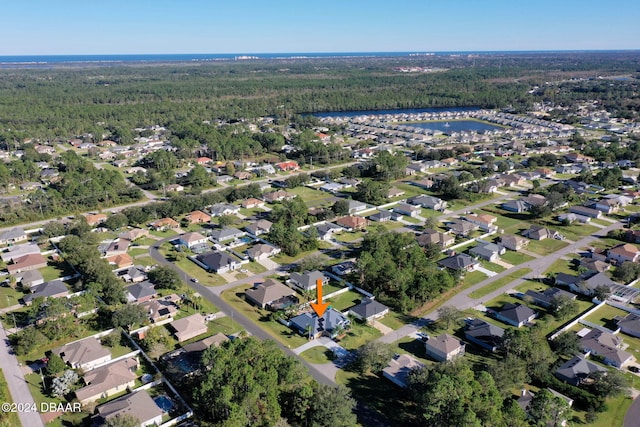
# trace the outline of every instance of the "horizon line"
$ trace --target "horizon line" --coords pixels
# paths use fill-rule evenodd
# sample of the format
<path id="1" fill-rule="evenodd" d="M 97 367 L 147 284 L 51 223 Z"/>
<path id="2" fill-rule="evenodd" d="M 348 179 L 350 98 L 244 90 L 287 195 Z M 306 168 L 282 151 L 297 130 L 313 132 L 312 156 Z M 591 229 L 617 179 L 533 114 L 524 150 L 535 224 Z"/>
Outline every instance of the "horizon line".
<path id="1" fill-rule="evenodd" d="M 120 56 L 143 55 L 234 55 L 238 56 L 247 55 L 298 55 L 319 54 L 323 55 L 332 54 L 416 54 L 461 53 L 519 53 L 568 52 L 629 52 L 640 51 L 640 47 L 636 48 L 602 48 L 590 49 L 586 48 L 566 49 L 532 49 L 512 50 L 508 49 L 486 50 L 413 50 L 369 51 L 296 51 L 286 52 L 288 51 L 256 52 L 243 51 L 237 52 L 148 52 L 126 53 L 32 53 L 10 54 L 0 53 L 0 57 L 19 57 L 42 56 Z"/>

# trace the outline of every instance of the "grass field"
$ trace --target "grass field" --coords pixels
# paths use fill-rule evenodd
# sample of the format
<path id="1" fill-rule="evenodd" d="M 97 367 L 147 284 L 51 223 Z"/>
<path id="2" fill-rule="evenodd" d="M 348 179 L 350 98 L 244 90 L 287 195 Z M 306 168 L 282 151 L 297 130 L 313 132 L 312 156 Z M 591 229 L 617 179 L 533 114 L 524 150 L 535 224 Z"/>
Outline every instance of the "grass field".
<path id="1" fill-rule="evenodd" d="M 339 344 L 343 347 L 349 350 L 357 349 L 359 347 L 370 341 L 377 339 L 382 335 L 380 331 L 368 325 L 357 322 L 352 322 L 351 326 L 344 337 L 339 340 Z"/>
<path id="2" fill-rule="evenodd" d="M 475 271 L 471 272 L 465 273 L 464 279 L 464 285 L 467 287 L 472 286 L 484 280 L 488 277 L 483 273 L 479 271 Z"/>
<path id="3" fill-rule="evenodd" d="M 0 308 L 4 308 L 19 304 L 18 300 L 24 295 L 23 292 L 20 291 L 7 286 L 0 286 Z"/>
<path id="4" fill-rule="evenodd" d="M 557 259 L 554 263 L 549 266 L 545 272 L 545 273 L 560 273 L 560 272 L 568 274 L 573 274 L 571 275 L 577 274 L 577 271 L 571 268 L 571 264 L 570 261 L 562 259 Z"/>
<path id="5" fill-rule="evenodd" d="M 476 299 L 481 298 L 497 290 L 515 280 L 522 277 L 532 271 L 528 268 L 523 268 L 510 273 L 503 277 L 498 279 L 491 283 L 473 292 L 469 293 L 469 297 Z"/>
<path id="6" fill-rule="evenodd" d="M 513 265 L 518 265 L 530 261 L 534 259 L 532 256 L 519 252 L 512 251 L 507 249 L 507 252 L 503 255 L 501 257 L 503 260 Z"/>
<path id="7" fill-rule="evenodd" d="M 598 324 L 610 329 L 616 328 L 612 319 L 617 316 L 625 317 L 628 313 L 625 311 L 606 304 L 599 308 L 593 313 L 586 317 L 585 320 L 593 323 Z"/>
<path id="8" fill-rule="evenodd" d="M 343 311 L 359 303 L 362 298 L 362 295 L 354 291 L 350 290 L 346 292 L 338 295 L 334 297 L 327 298 L 326 300 L 335 310 Z"/>
<path id="9" fill-rule="evenodd" d="M 487 270 L 492 271 L 498 273 L 502 272 L 506 270 L 503 266 L 487 261 L 483 260 L 481 260 L 481 266 L 487 269 Z"/>
<path id="10" fill-rule="evenodd" d="M 527 249 L 532 252 L 541 255 L 548 255 L 565 247 L 568 246 L 568 243 L 560 240 L 552 239 L 545 239 L 540 241 L 536 240 L 532 240 L 530 241 Z"/>

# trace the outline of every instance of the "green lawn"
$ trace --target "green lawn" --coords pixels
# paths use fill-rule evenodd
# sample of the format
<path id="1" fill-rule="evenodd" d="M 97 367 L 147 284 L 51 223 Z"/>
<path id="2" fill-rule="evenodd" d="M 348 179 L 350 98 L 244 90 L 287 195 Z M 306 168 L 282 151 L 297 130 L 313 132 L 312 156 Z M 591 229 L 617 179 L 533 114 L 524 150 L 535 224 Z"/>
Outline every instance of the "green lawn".
<path id="1" fill-rule="evenodd" d="M 573 268 L 572 270 L 570 261 L 561 259 L 557 259 L 554 263 L 550 265 L 544 273 L 564 273 L 573 275 L 577 273 Z"/>
<path id="2" fill-rule="evenodd" d="M 37 406 L 39 408 L 41 403 L 53 403 L 57 404 L 62 403 L 67 403 L 66 400 L 51 397 L 43 391 L 42 379 L 38 373 L 34 373 L 25 375 L 25 380 Z M 85 412 L 69 412 L 50 423 L 47 424 L 47 426 L 82 425 L 84 419 L 90 415 Z M 19 423 L 14 425 L 19 425 Z"/>
<path id="3" fill-rule="evenodd" d="M 417 359 L 423 363 L 428 365 L 436 363 L 432 360 L 426 357 L 425 346 L 423 342 L 419 340 L 406 336 L 390 345 L 393 349 L 396 354 L 409 354 Z"/>
<path id="4" fill-rule="evenodd" d="M 338 234 L 335 235 L 335 239 L 340 242 L 352 242 L 359 239 L 363 238 L 365 233 L 362 231 L 357 231 L 355 232 L 342 232 Z"/>
<path id="5" fill-rule="evenodd" d="M 317 364 L 321 364 L 328 363 L 331 361 L 328 356 L 329 350 L 323 346 L 317 346 L 319 347 L 314 347 L 307 350 L 301 353 L 300 356 L 304 359 L 311 363 Z"/>
<path id="6" fill-rule="evenodd" d="M 487 261 L 483 260 L 481 260 L 481 266 L 487 269 L 487 270 L 492 271 L 498 273 L 502 272 L 506 270 L 503 266 Z"/>
<path id="7" fill-rule="evenodd" d="M 517 279 L 522 277 L 532 271 L 528 268 L 523 268 L 510 273 L 503 277 L 498 279 L 491 283 L 477 290 L 470 293 L 468 297 L 476 299 L 481 298 L 499 289 Z"/>
<path id="8" fill-rule="evenodd" d="M 162 239 L 169 237 L 177 236 L 178 232 L 174 230 L 159 231 L 151 230 L 150 231 L 150 235 L 152 235 L 158 237 Z"/>
<path id="9" fill-rule="evenodd" d="M 339 340 L 339 344 L 343 347 L 349 350 L 356 349 L 368 342 L 377 339 L 382 335 L 380 331 L 368 325 L 357 322 L 352 322 L 350 328 L 344 337 Z"/>
<path id="10" fill-rule="evenodd" d="M 132 245 L 133 247 L 140 246 L 150 246 L 155 244 L 156 240 L 149 237 L 145 237 L 135 241 Z"/>
<path id="11" fill-rule="evenodd" d="M 483 272 L 477 271 L 473 271 L 471 272 L 465 273 L 464 278 L 464 283 L 465 287 L 473 286 L 474 285 L 488 278 Z"/>
<path id="12" fill-rule="evenodd" d="M 403 216 L 403 220 L 404 220 L 407 222 L 414 224 L 420 224 L 421 221 L 419 219 L 407 216 Z"/>
<path id="13" fill-rule="evenodd" d="M 532 256 L 519 252 L 512 251 L 507 249 L 507 252 L 503 255 L 501 257 L 504 261 L 509 263 L 513 265 L 518 265 L 530 261 L 534 259 Z"/>
<path id="14" fill-rule="evenodd" d="M 256 274 L 262 273 L 268 270 L 260 263 L 253 261 L 243 265 L 243 269 L 244 268 L 255 274 Z"/>
<path id="15" fill-rule="evenodd" d="M 625 311 L 609 305 L 605 304 L 605 305 L 596 310 L 596 311 L 585 318 L 585 320 L 593 323 L 602 325 L 610 329 L 614 329 L 615 325 L 613 324 L 612 319 L 617 316 L 625 317 L 628 313 Z"/>
<path id="16" fill-rule="evenodd" d="M 552 224 L 549 226 L 555 229 L 562 234 L 568 239 L 575 241 L 583 237 L 593 234 L 601 229 L 592 225 L 588 225 L 576 223 L 570 225 Z"/>
<path id="17" fill-rule="evenodd" d="M 552 239 L 545 239 L 540 241 L 536 240 L 530 240 L 529 244 L 527 249 L 532 252 L 541 255 L 548 255 L 558 250 L 568 246 L 568 243 L 560 240 Z"/>
<path id="18" fill-rule="evenodd" d="M 19 305 L 18 301 L 24 294 L 20 291 L 7 286 L 0 286 L 0 309 L 8 307 L 15 305 Z"/>
<path id="19" fill-rule="evenodd" d="M 48 261 L 48 265 L 46 267 L 39 269 L 45 281 L 51 281 L 56 279 L 62 277 L 75 274 L 75 271 L 64 261 L 60 262 L 52 261 L 49 257 Z"/>
<path id="20" fill-rule="evenodd" d="M 134 265 L 151 266 L 155 265 L 158 263 L 150 256 L 144 256 L 137 258 L 134 261 Z"/>
<path id="21" fill-rule="evenodd" d="M 362 299 L 362 295 L 354 291 L 351 290 L 334 297 L 328 298 L 326 301 L 330 303 L 331 307 L 342 312 L 343 311 L 359 303 Z"/>
<path id="22" fill-rule="evenodd" d="M 19 426 L 20 422 L 17 413 L 9 412 L 3 412 L 0 416 L 0 425 L 11 426 Z M 3 402 L 11 403 L 13 402 L 4 376 L 2 370 L 0 370 L 0 396 Z"/>
<path id="23" fill-rule="evenodd" d="M 136 256 L 148 254 L 149 250 L 144 248 L 133 248 L 128 251 L 128 254 L 133 258 L 137 257 Z"/>
<path id="24" fill-rule="evenodd" d="M 301 252 L 294 256 L 289 256 L 283 253 L 282 252 L 273 258 L 274 261 L 280 264 L 291 264 L 296 262 L 316 252 L 316 250 L 310 250 L 305 252 Z"/>
<path id="25" fill-rule="evenodd" d="M 377 321 L 394 330 L 400 329 L 402 327 L 413 322 L 416 318 L 412 316 L 394 312 L 390 311 L 389 313 L 382 318 Z"/>
<path id="26" fill-rule="evenodd" d="M 299 196 L 307 203 L 312 202 L 316 202 L 313 204 L 317 204 L 317 202 L 322 200 L 331 199 L 333 196 L 328 193 L 318 190 L 313 189 L 306 187 L 298 187 L 291 189 L 287 189 L 288 192 L 295 194 Z"/>
<path id="27" fill-rule="evenodd" d="M 244 293 L 251 285 L 243 285 L 223 292 L 222 297 L 225 301 L 232 305 L 241 313 L 247 317 L 277 340 L 291 348 L 295 348 L 300 346 L 307 342 L 307 340 L 284 325 L 270 319 L 269 316 L 270 312 L 266 310 L 262 310 L 252 305 L 245 301 Z"/>

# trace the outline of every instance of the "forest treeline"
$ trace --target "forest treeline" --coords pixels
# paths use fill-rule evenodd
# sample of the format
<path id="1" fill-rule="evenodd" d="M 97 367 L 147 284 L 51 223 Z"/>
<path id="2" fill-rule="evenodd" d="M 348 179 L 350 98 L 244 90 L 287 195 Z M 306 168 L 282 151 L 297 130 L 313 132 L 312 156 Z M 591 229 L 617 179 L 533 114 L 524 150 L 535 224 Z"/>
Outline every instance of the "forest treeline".
<path id="1" fill-rule="evenodd" d="M 640 54 L 630 53 L 596 53 L 462 56 L 458 57 L 384 58 L 230 62 L 211 64 L 172 64 L 148 66 L 117 66 L 74 69 L 60 68 L 42 69 L 0 70 L 0 141 L 34 137 L 46 139 L 64 138 L 85 133 L 130 136 L 132 128 L 150 124 L 171 125 L 217 119 L 231 120 L 269 115 L 282 116 L 308 112 L 401 108 L 475 106 L 491 108 L 508 108 L 521 112 L 536 101 L 569 102 L 574 99 L 606 99 L 607 103 L 635 112 L 639 104 L 633 88 L 640 65 Z M 596 77 L 602 75 L 629 74 L 634 78 L 630 81 L 564 83 L 556 88 L 529 93 L 532 86 L 544 86 L 547 81 L 562 81 L 574 76 Z M 404 65 L 438 67 L 445 71 L 429 73 L 399 73 L 393 67 Z M 601 91 L 606 82 L 607 94 Z"/>

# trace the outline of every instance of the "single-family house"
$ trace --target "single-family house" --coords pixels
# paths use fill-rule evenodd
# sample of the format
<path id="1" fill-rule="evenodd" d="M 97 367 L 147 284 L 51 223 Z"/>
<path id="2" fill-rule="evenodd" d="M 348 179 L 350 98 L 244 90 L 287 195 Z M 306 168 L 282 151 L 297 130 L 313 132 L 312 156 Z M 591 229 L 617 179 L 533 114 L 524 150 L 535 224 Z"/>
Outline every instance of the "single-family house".
<path id="1" fill-rule="evenodd" d="M 566 214 L 561 214 L 557 216 L 558 221 L 564 224 L 571 224 L 576 223 L 587 224 L 591 222 L 591 217 L 578 214 L 574 213 L 564 213 Z"/>
<path id="2" fill-rule="evenodd" d="M 334 338 L 348 329 L 350 325 L 349 319 L 345 315 L 332 308 L 328 308 L 320 319 L 315 313 L 306 312 L 290 319 L 290 327 L 303 336 L 313 339 L 323 336 Z"/>
<path id="3" fill-rule="evenodd" d="M 145 268 L 141 266 L 133 266 L 119 272 L 118 271 L 118 276 L 123 280 L 128 283 L 137 283 L 146 280 L 147 276 Z"/>
<path id="4" fill-rule="evenodd" d="M 445 227 L 457 236 L 468 237 L 471 233 L 479 228 L 478 225 L 468 221 L 464 221 L 459 219 L 455 219 L 447 223 Z"/>
<path id="5" fill-rule="evenodd" d="M 252 197 L 242 201 L 241 205 L 242 207 L 247 209 L 260 208 L 264 207 L 265 203 L 264 201 L 259 199 L 255 198 Z"/>
<path id="6" fill-rule="evenodd" d="M 365 203 L 355 200 L 348 200 L 348 213 L 350 214 L 354 214 L 356 213 L 367 209 L 367 205 Z"/>
<path id="7" fill-rule="evenodd" d="M 145 311 L 150 321 L 155 323 L 172 318 L 178 312 L 179 308 L 177 304 L 181 299 L 178 295 L 172 294 L 162 298 L 149 300 L 139 304 Z"/>
<path id="8" fill-rule="evenodd" d="M 518 213 L 522 213 L 528 211 L 530 207 L 527 203 L 522 200 L 510 200 L 501 204 L 501 209 L 511 212 Z"/>
<path id="9" fill-rule="evenodd" d="M 175 229 L 179 227 L 179 223 L 171 218 L 162 218 L 149 223 L 149 225 L 153 230 L 158 231 L 165 231 L 171 229 Z"/>
<path id="10" fill-rule="evenodd" d="M 502 340 L 505 330 L 493 324 L 480 319 L 475 318 L 466 322 L 464 330 L 465 334 L 465 339 L 476 344 L 485 349 L 494 352 L 501 346 Z"/>
<path id="11" fill-rule="evenodd" d="M 497 217 L 491 215 L 485 214 L 478 215 L 467 215 L 462 217 L 462 219 L 478 226 L 482 230 L 488 232 L 492 232 L 497 230 L 495 223 L 497 221 Z"/>
<path id="12" fill-rule="evenodd" d="M 574 356 L 573 358 L 563 364 L 556 370 L 555 375 L 560 380 L 575 386 L 578 386 L 597 373 L 603 373 L 607 372 L 606 368 L 600 366 L 588 360 L 583 356 Z"/>
<path id="13" fill-rule="evenodd" d="M 182 192 L 185 190 L 184 186 L 183 186 L 179 184 L 170 184 L 165 187 L 165 190 L 168 192 Z"/>
<path id="14" fill-rule="evenodd" d="M 220 332 L 216 333 L 216 334 L 195 342 L 187 344 L 183 346 L 183 350 L 188 353 L 194 354 L 203 352 L 207 349 L 213 346 L 218 347 L 224 343 L 230 341 L 228 337 L 224 334 Z"/>
<path id="15" fill-rule="evenodd" d="M 268 244 L 264 244 L 260 243 L 255 245 L 247 250 L 247 254 L 249 258 L 255 261 L 265 259 L 276 255 L 281 252 L 281 249 L 277 247 Z"/>
<path id="16" fill-rule="evenodd" d="M 425 229 L 422 234 L 418 235 L 416 238 L 416 240 L 420 246 L 425 246 L 429 244 L 438 244 L 441 248 L 445 248 L 451 245 L 455 242 L 455 238 L 451 234 L 444 233 L 431 229 Z"/>
<path id="17" fill-rule="evenodd" d="M 329 284 L 329 278 L 317 270 L 313 271 L 306 271 L 302 273 L 293 272 L 290 276 L 289 283 L 294 286 L 304 291 L 307 291 L 316 289 L 317 281 L 320 280 L 324 286 Z"/>
<path id="18" fill-rule="evenodd" d="M 114 265 L 116 269 L 120 269 L 133 266 L 134 264 L 133 258 L 129 255 L 125 253 L 120 254 L 108 257 L 106 259 L 109 264 Z"/>
<path id="19" fill-rule="evenodd" d="M 225 215 L 237 215 L 240 211 L 240 206 L 230 204 L 222 203 L 218 203 L 220 204 L 215 204 L 210 207 L 209 211 L 213 217 L 217 217 Z"/>
<path id="20" fill-rule="evenodd" d="M 234 174 L 234 178 L 241 180 L 248 180 L 252 178 L 253 176 L 254 175 L 250 172 L 246 171 L 239 171 Z"/>
<path id="21" fill-rule="evenodd" d="M 92 418 L 93 425 L 103 425 L 107 422 L 119 416 L 129 415 L 137 420 L 139 426 L 157 426 L 162 424 L 163 411 L 150 396 L 146 390 L 143 390 L 128 394 L 121 397 L 103 404 L 96 408 L 97 413 Z"/>
<path id="22" fill-rule="evenodd" d="M 107 243 L 99 245 L 98 249 L 103 257 L 110 257 L 118 255 L 125 254 L 127 251 L 131 242 L 129 240 L 117 238 Z"/>
<path id="23" fill-rule="evenodd" d="M 208 164 L 213 161 L 211 160 L 213 159 L 206 157 L 200 157 L 196 159 L 196 163 L 199 165 L 203 165 L 203 166 Z"/>
<path id="24" fill-rule="evenodd" d="M 620 329 L 620 331 L 628 335 L 640 338 L 640 315 L 633 313 L 629 313 L 624 317 L 618 316 L 613 319 L 617 321 L 617 325 Z"/>
<path id="25" fill-rule="evenodd" d="M 194 224 L 209 223 L 211 220 L 211 216 L 205 213 L 200 210 L 196 210 L 191 212 L 185 216 L 185 218 L 190 224 Z"/>
<path id="26" fill-rule="evenodd" d="M 225 174 L 221 174 L 214 177 L 214 178 L 218 184 L 228 183 L 229 182 L 233 180 L 233 177 L 229 175 Z"/>
<path id="27" fill-rule="evenodd" d="M 493 243 L 484 242 L 470 249 L 469 252 L 471 255 L 482 259 L 487 261 L 494 262 L 498 260 L 506 251 L 504 247 Z"/>
<path id="28" fill-rule="evenodd" d="M 618 245 L 608 250 L 608 255 L 609 259 L 614 261 L 619 264 L 621 264 L 626 261 L 633 262 L 637 262 L 640 258 L 640 251 L 637 247 L 629 243 Z"/>
<path id="29" fill-rule="evenodd" d="M 601 218 L 602 216 L 602 212 L 596 209 L 589 208 L 584 206 L 572 206 L 569 208 L 569 212 L 578 215 L 585 216 L 591 218 Z"/>
<path id="30" fill-rule="evenodd" d="M 351 273 L 355 271 L 357 267 L 357 265 L 354 261 L 348 260 L 350 261 L 345 261 L 334 265 L 331 267 L 331 271 L 335 274 L 339 276 L 343 276 Z"/>
<path id="31" fill-rule="evenodd" d="M 280 202 L 280 201 L 292 199 L 296 197 L 296 195 L 283 190 L 275 191 L 263 194 L 263 197 L 266 202 L 271 203 Z"/>
<path id="32" fill-rule="evenodd" d="M 177 240 L 179 245 L 182 245 L 190 249 L 197 246 L 202 246 L 207 244 L 208 238 L 196 232 L 188 232 L 188 233 L 181 234 Z"/>
<path id="33" fill-rule="evenodd" d="M 320 191 L 324 191 L 330 193 L 335 194 L 341 191 L 345 187 L 343 184 L 335 182 L 328 182 L 319 187 Z"/>
<path id="34" fill-rule="evenodd" d="M 345 216 L 337 219 L 335 222 L 344 228 L 348 231 L 354 231 L 364 229 L 368 226 L 368 221 L 366 218 L 358 216 Z"/>
<path id="35" fill-rule="evenodd" d="M 63 282 L 59 280 L 52 280 L 54 281 L 45 282 L 39 285 L 35 286 L 30 289 L 31 293 L 23 296 L 22 299 L 26 305 L 30 305 L 34 299 L 41 297 L 44 298 L 55 298 L 67 296 L 69 294 L 69 290 Z"/>
<path id="36" fill-rule="evenodd" d="M 334 235 L 343 231 L 344 231 L 344 228 L 332 223 L 322 223 L 324 224 L 319 224 L 316 228 L 318 235 L 318 240 L 328 241 L 332 239 Z"/>
<path id="37" fill-rule="evenodd" d="M 387 193 L 387 198 L 394 198 L 403 196 L 405 193 L 405 191 L 397 188 L 395 187 L 393 187 L 389 189 Z"/>
<path id="38" fill-rule="evenodd" d="M 145 229 L 133 228 L 135 229 L 128 230 L 121 233 L 119 234 L 119 238 L 128 240 L 132 242 L 138 239 L 148 237 L 149 235 L 149 230 Z"/>
<path id="39" fill-rule="evenodd" d="M 438 336 L 429 338 L 425 343 L 425 350 L 427 355 L 435 360 L 440 362 L 449 361 L 461 356 L 464 355 L 465 349 L 465 343 L 457 338 L 451 335 L 445 333 Z"/>
<path id="40" fill-rule="evenodd" d="M 593 329 L 585 335 L 581 336 L 580 341 L 580 346 L 583 352 L 587 355 L 599 356 L 605 364 L 618 368 L 622 368 L 633 362 L 636 358 L 631 354 L 623 349 L 623 343 L 621 338 L 611 333 L 597 329 Z"/>
<path id="41" fill-rule="evenodd" d="M 368 298 L 364 298 L 360 303 L 354 306 L 349 309 L 349 314 L 356 318 L 368 323 L 380 318 L 384 317 L 389 311 L 389 307 L 386 306 L 373 299 Z"/>
<path id="42" fill-rule="evenodd" d="M 220 273 L 224 273 L 238 269 L 241 265 L 241 261 L 225 252 L 219 251 L 213 251 L 197 255 L 195 259 L 209 272 Z"/>
<path id="43" fill-rule="evenodd" d="M 576 294 L 569 292 L 563 290 L 555 287 L 550 288 L 547 288 L 542 291 L 527 290 L 525 294 L 525 298 L 530 300 L 537 305 L 545 308 L 549 308 L 562 301 L 576 300 Z"/>
<path id="44" fill-rule="evenodd" d="M 545 227 L 536 225 L 532 225 L 529 229 L 523 231 L 522 234 L 523 236 L 532 240 L 542 240 L 548 238 L 556 239 L 561 240 L 564 238 L 561 234 L 554 230 L 549 229 Z"/>
<path id="45" fill-rule="evenodd" d="M 168 324 L 174 331 L 174 335 L 179 342 L 182 342 L 203 334 L 207 333 L 207 327 L 205 319 L 199 312 L 194 314 L 174 321 Z"/>
<path id="46" fill-rule="evenodd" d="M 376 222 L 386 222 L 390 221 L 394 219 L 394 213 L 391 212 L 386 210 L 379 210 L 379 211 L 367 217 L 368 220 Z M 401 215 L 396 213 L 395 215 L 401 217 Z"/>
<path id="47" fill-rule="evenodd" d="M 3 262 L 7 263 L 12 262 L 16 259 L 29 254 L 36 254 L 40 253 L 40 249 L 38 245 L 33 243 L 25 243 L 8 247 L 6 252 L 2 252 L 0 256 Z"/>
<path id="48" fill-rule="evenodd" d="M 135 385 L 135 381 L 137 377 L 136 372 L 139 366 L 139 361 L 135 358 L 125 358 L 89 371 L 84 374 L 83 379 L 85 386 L 80 388 L 75 391 L 75 395 L 82 405 L 86 405 L 99 399 L 103 399 L 128 389 L 132 389 Z"/>
<path id="49" fill-rule="evenodd" d="M 36 270 L 47 266 L 47 260 L 39 253 L 34 253 L 32 254 L 28 254 L 14 259 L 12 264 L 7 265 L 7 269 L 10 275 L 15 275 L 25 271 Z"/>
<path id="50" fill-rule="evenodd" d="M 420 195 L 407 199 L 407 202 L 411 204 L 438 211 L 444 211 L 447 206 L 447 202 L 437 197 L 426 195 Z"/>
<path id="51" fill-rule="evenodd" d="M 0 245 L 12 245 L 22 241 L 26 241 L 28 237 L 24 230 L 20 227 L 16 227 L 5 231 L 0 234 Z"/>
<path id="52" fill-rule="evenodd" d="M 392 359 L 387 366 L 383 370 L 383 376 L 398 386 L 404 388 L 408 386 L 408 376 L 411 371 L 417 369 L 423 369 L 426 365 L 408 354 L 402 354 L 397 357 Z"/>
<path id="53" fill-rule="evenodd" d="M 605 198 L 589 204 L 587 204 L 587 207 L 598 210 L 605 214 L 612 214 L 618 212 L 620 209 L 621 205 L 619 201 L 615 199 L 607 199 Z"/>
<path id="54" fill-rule="evenodd" d="M 298 304 L 299 300 L 296 295 L 296 292 L 282 283 L 274 279 L 268 279 L 262 283 L 254 285 L 254 287 L 249 289 L 244 293 L 247 300 L 263 309 L 267 309 L 273 311 L 281 310 L 292 305 Z"/>
<path id="55" fill-rule="evenodd" d="M 148 281 L 142 281 L 127 287 L 126 290 L 127 300 L 130 302 L 135 302 L 140 303 L 148 301 L 156 297 L 158 294 L 155 288 L 154 284 Z"/>
<path id="56" fill-rule="evenodd" d="M 518 328 L 528 324 L 534 320 L 537 315 L 535 311 L 525 305 L 520 304 L 506 303 L 501 309 L 495 312 L 496 319 L 513 326 L 518 327 Z"/>
<path id="57" fill-rule="evenodd" d="M 436 184 L 434 180 L 428 179 L 425 179 L 421 180 L 411 181 L 411 184 L 416 186 L 420 188 L 427 189 L 427 190 L 433 188 L 435 184 Z"/>
<path id="58" fill-rule="evenodd" d="M 281 171 L 294 171 L 299 169 L 299 164 L 295 161 L 287 161 L 278 163 L 274 164 L 275 168 Z"/>
<path id="59" fill-rule="evenodd" d="M 438 261 L 439 266 L 448 268 L 455 271 L 465 271 L 470 272 L 475 270 L 480 263 L 472 257 L 466 254 L 462 253 L 451 256 L 442 260 Z"/>
<path id="60" fill-rule="evenodd" d="M 269 232 L 273 224 L 272 222 L 265 219 L 261 219 L 256 221 L 255 221 L 244 227 L 244 228 L 250 235 L 254 236 L 258 236 Z"/>
<path id="61" fill-rule="evenodd" d="M 225 227 L 216 229 L 211 232 L 211 237 L 218 242 L 221 242 L 238 239 L 245 236 L 245 232 L 233 227 Z"/>
<path id="62" fill-rule="evenodd" d="M 97 214 L 87 214 L 85 217 L 87 224 L 91 226 L 95 226 L 99 224 L 104 223 L 107 219 L 107 215 L 105 214 L 99 213 Z"/>
<path id="63" fill-rule="evenodd" d="M 504 235 L 500 237 L 500 244 L 504 247 L 510 250 L 516 251 L 520 251 L 522 249 L 526 248 L 529 242 L 529 240 L 523 237 L 515 235 Z"/>
<path id="64" fill-rule="evenodd" d="M 16 277 L 16 282 L 20 283 L 23 290 L 32 289 L 36 286 L 44 283 L 44 279 L 41 273 L 37 270 L 31 270 L 19 273 Z"/>
<path id="65" fill-rule="evenodd" d="M 411 217 L 416 217 L 420 216 L 421 212 L 421 208 L 418 206 L 408 204 L 404 203 L 401 203 L 393 207 L 393 211 L 399 214 Z"/>
<path id="66" fill-rule="evenodd" d="M 88 371 L 99 365 L 103 364 L 111 360 L 111 354 L 109 349 L 103 346 L 98 339 L 94 337 L 78 340 L 53 349 L 52 353 L 61 357 L 63 361 L 74 369 L 80 369 Z"/>

